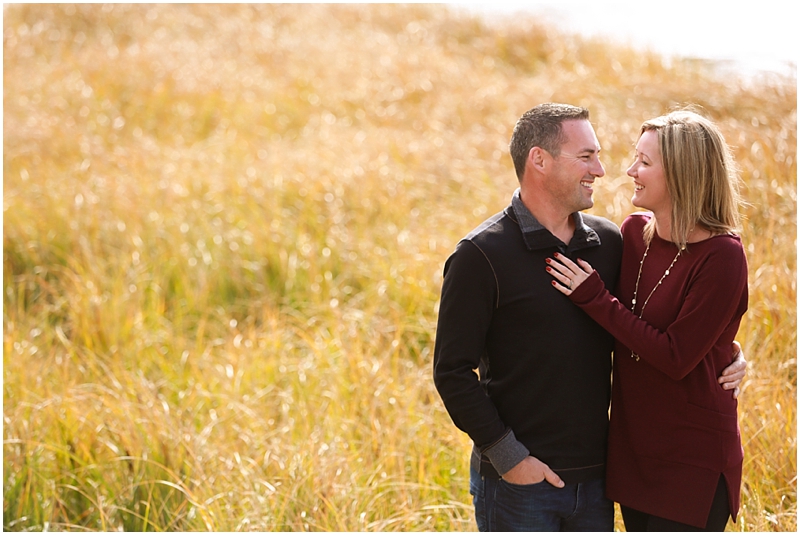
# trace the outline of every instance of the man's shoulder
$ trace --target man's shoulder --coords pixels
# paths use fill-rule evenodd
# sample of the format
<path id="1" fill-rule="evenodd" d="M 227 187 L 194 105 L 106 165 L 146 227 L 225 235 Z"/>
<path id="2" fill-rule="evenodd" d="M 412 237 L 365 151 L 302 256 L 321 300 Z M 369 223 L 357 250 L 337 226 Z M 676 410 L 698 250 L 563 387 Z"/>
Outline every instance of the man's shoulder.
<path id="1" fill-rule="evenodd" d="M 584 213 L 582 213 L 583 223 L 590 227 L 602 237 L 620 237 L 621 235 L 619 227 L 614 223 L 606 218 L 600 216 Z"/>
<path id="2" fill-rule="evenodd" d="M 450 261 L 455 257 L 461 257 L 461 262 L 471 262 L 476 261 L 480 258 L 487 260 L 491 263 L 497 255 L 506 256 L 510 250 L 509 245 L 520 238 L 519 224 L 514 219 L 507 209 L 493 215 L 476 227 L 458 242 L 452 255 Z"/>
<path id="3" fill-rule="evenodd" d="M 493 215 L 476 227 L 463 238 L 462 241 L 470 241 L 477 245 L 486 244 L 488 245 L 501 240 L 509 235 L 509 231 L 514 227 L 518 230 L 519 226 L 511 217 L 507 209 Z"/>
<path id="4" fill-rule="evenodd" d="M 502 211 L 488 218 L 470 232 L 457 243 L 454 250 L 445 263 L 444 273 L 454 270 L 461 272 L 474 272 L 478 267 L 487 263 L 491 265 L 496 258 L 508 249 L 507 245 L 511 235 L 510 228 L 516 224 L 506 212 Z"/>

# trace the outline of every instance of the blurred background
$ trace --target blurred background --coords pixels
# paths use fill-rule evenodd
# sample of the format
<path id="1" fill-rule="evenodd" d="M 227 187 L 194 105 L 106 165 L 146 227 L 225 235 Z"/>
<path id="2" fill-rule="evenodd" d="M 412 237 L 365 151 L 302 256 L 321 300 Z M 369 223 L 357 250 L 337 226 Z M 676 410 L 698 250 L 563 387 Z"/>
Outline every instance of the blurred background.
<path id="1" fill-rule="evenodd" d="M 754 75 L 777 74 L 795 76 L 800 43 L 796 31 L 796 8 L 775 0 L 759 1 L 759 9 L 744 3 L 721 4 L 713 2 L 699 2 L 688 0 L 675 0 L 667 6 L 632 0 L 616 0 L 601 2 L 582 0 L 533 0 L 525 1 L 506 0 L 498 2 L 451 2 L 453 8 L 483 15 L 489 19 L 501 19 L 519 13 L 535 17 L 537 21 L 555 25 L 565 31 L 586 36 L 597 37 L 657 52 L 668 60 L 673 57 L 703 61 L 720 69 L 726 69 L 736 74 Z"/>
<path id="2" fill-rule="evenodd" d="M 5 530 L 266 531 L 474 531 L 468 487 L 469 439 L 452 425 L 431 382 L 431 360 L 443 263 L 461 237 L 507 204 L 517 184 L 507 146 L 516 118 L 539 102 L 558 101 L 589 107 L 603 151 L 606 176 L 597 183 L 593 212 L 619 224 L 630 211 L 631 182 L 625 174 L 641 122 L 681 105 L 696 104 L 723 129 L 741 169 L 746 218 L 742 234 L 750 266 L 750 307 L 738 335 L 750 363 L 740 402 L 740 421 L 746 454 L 741 515 L 731 531 L 796 531 L 796 67 L 755 76 L 714 58 L 674 55 L 590 32 L 547 24 L 537 11 L 484 14 L 450 5 L 294 4 L 240 5 L 8 4 L 3 9 L 3 526 Z M 649 12 L 640 24 L 661 33 L 669 15 Z M 562 20 L 601 20 L 595 11 L 570 11 Z M 767 3 L 749 7 L 767 12 L 779 29 L 781 13 Z M 705 29 L 721 41 L 729 31 L 723 22 Z"/>

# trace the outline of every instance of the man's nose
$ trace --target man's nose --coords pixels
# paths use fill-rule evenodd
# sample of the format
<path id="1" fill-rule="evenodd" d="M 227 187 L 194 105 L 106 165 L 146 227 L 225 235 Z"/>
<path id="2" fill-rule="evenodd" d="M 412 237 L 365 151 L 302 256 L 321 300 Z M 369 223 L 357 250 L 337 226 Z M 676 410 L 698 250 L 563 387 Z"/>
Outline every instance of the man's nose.
<path id="1" fill-rule="evenodd" d="M 603 166 L 599 159 L 599 158 L 595 160 L 595 164 L 591 172 L 592 172 L 593 176 L 597 177 L 601 177 L 605 175 L 605 171 Z"/>

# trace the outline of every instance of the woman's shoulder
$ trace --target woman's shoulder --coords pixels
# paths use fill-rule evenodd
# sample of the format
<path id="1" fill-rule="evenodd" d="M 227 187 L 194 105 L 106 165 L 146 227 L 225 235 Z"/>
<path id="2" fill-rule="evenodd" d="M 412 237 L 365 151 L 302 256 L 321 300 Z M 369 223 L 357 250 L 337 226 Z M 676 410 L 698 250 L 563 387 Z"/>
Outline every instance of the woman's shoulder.
<path id="1" fill-rule="evenodd" d="M 687 259 L 691 260 L 698 266 L 702 266 L 704 270 L 710 268 L 716 273 L 715 278 L 726 284 L 731 284 L 735 280 L 747 280 L 748 265 L 745 251 L 740 237 L 734 234 L 719 234 L 702 241 L 688 244 L 687 249 L 688 254 Z"/>
<path id="2" fill-rule="evenodd" d="M 649 220 L 653 217 L 651 212 L 636 212 L 626 217 L 621 226 L 621 230 L 624 236 L 628 232 L 634 231 L 640 233 Z"/>
<path id="3" fill-rule="evenodd" d="M 715 251 L 724 255 L 744 258 L 745 254 L 743 245 L 740 236 L 735 234 L 727 233 L 713 236 L 711 238 L 698 243 L 702 243 L 706 245 L 710 251 Z"/>

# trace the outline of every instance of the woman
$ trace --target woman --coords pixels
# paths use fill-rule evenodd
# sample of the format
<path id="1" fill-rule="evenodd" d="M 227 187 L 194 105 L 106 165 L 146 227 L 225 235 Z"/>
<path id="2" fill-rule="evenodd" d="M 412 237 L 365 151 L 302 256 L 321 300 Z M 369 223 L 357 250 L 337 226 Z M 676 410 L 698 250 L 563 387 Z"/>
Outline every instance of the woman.
<path id="1" fill-rule="evenodd" d="M 607 470 L 607 497 L 620 503 L 627 531 L 723 531 L 729 517 L 738 514 L 743 455 L 738 428 L 736 400 L 717 386 L 716 378 L 730 359 L 730 347 L 747 306 L 747 264 L 740 238 L 732 233 L 738 228 L 738 178 L 729 149 L 715 124 L 693 112 L 682 110 L 643 123 L 634 161 L 627 173 L 635 180 L 634 205 L 652 212 L 629 215 L 621 227 L 624 241 L 622 267 L 615 297 L 608 293 L 589 264 L 579 259 L 577 264 L 560 254 L 547 262 L 553 285 L 616 337 Z"/>

